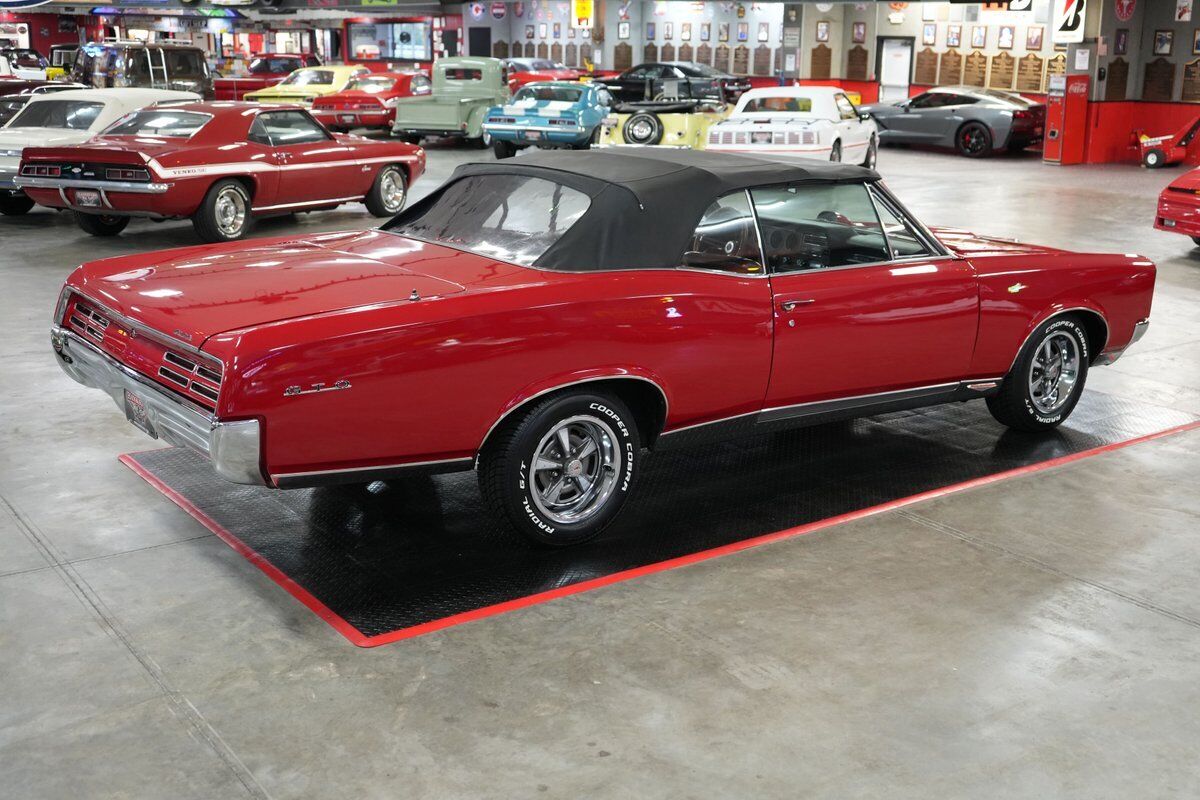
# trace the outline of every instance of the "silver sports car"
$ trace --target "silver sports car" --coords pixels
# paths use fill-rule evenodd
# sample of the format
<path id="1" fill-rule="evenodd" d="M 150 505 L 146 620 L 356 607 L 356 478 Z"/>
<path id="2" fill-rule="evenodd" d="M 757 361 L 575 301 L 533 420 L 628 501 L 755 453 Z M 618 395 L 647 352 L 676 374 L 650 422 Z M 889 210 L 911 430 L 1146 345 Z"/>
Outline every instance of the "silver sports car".
<path id="1" fill-rule="evenodd" d="M 956 148 L 965 157 L 982 157 L 1000 149 L 1020 150 L 1042 140 L 1045 121 L 1045 106 L 1011 92 L 964 86 L 947 86 L 935 88 L 906 100 L 860 106 L 860 110 L 869 113 L 877 122 L 880 144 L 902 143 Z"/>

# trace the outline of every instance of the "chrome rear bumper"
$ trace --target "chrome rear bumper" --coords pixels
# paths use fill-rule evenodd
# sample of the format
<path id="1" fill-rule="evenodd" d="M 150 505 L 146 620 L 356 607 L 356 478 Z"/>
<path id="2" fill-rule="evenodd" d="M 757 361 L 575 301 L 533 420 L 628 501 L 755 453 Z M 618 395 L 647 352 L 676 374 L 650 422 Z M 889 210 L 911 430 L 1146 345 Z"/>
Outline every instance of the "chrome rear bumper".
<path id="1" fill-rule="evenodd" d="M 1104 352 L 1098 355 L 1093 363 L 1093 366 L 1109 365 L 1115 362 L 1130 347 L 1138 342 L 1145 334 L 1150 323 L 1149 317 L 1135 323 L 1131 339 L 1126 346 L 1117 350 L 1112 350 Z"/>
<path id="2" fill-rule="evenodd" d="M 206 409 L 166 391 L 138 373 L 121 364 L 73 332 L 53 325 L 51 335 L 52 346 L 63 371 L 78 383 L 105 391 L 123 411 L 126 406 L 126 391 L 134 393 L 144 406 L 147 419 L 156 436 L 171 445 L 188 447 L 210 458 L 215 471 L 226 480 L 239 484 L 268 485 L 261 470 L 261 432 L 258 420 L 220 422 Z"/>

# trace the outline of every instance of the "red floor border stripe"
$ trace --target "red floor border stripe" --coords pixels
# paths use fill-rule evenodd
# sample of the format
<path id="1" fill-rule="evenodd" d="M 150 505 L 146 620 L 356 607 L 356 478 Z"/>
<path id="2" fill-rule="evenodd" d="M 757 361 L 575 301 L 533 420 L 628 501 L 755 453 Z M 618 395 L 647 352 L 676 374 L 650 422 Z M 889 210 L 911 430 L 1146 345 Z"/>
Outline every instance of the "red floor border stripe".
<path id="1" fill-rule="evenodd" d="M 805 535 L 843 523 L 869 517 L 924 501 L 1042 471 L 1111 451 L 1200 428 L 1200 419 L 1172 428 L 1029 465 L 995 473 L 835 516 L 667 560 L 618 572 L 566 586 L 457 614 L 384 634 L 365 636 L 315 597 L 180 494 L 168 486 L 126 454 L 119 457 L 121 462 L 193 517 L 356 646 L 373 647 L 407 639 L 475 620 L 481 619 L 640 577 L 678 568 L 771 543 Z"/>

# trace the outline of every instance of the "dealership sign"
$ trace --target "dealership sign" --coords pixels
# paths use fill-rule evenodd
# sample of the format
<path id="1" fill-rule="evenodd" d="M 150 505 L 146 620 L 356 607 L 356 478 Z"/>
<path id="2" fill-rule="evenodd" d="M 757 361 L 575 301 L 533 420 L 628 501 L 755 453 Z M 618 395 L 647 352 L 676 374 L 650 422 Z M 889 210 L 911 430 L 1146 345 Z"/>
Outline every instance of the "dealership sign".
<path id="1" fill-rule="evenodd" d="M 1084 22 L 1086 11 L 1086 0 L 1054 0 L 1054 24 L 1052 41 L 1056 44 L 1066 44 L 1083 42 L 1084 37 Z"/>
<path id="2" fill-rule="evenodd" d="M 48 4 L 52 0 L 0 0 L 0 9 L 18 9 L 29 8 Z"/>

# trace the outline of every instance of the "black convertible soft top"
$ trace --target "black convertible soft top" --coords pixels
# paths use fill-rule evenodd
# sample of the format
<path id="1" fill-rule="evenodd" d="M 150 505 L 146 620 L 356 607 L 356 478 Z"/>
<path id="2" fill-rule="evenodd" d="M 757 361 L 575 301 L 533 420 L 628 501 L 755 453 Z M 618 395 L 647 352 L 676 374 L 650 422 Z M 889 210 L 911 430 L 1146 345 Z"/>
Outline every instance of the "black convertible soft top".
<path id="1" fill-rule="evenodd" d="M 449 186 L 463 178 L 490 174 L 535 176 L 558 182 L 588 194 L 592 202 L 586 213 L 533 264 L 537 267 L 568 271 L 676 267 L 703 213 L 716 199 L 731 192 L 758 186 L 815 182 L 860 183 L 879 181 L 878 173 L 861 167 L 823 162 L 788 163 L 741 155 L 655 147 L 637 148 L 631 147 L 582 151 L 542 150 L 524 157 L 462 165 L 442 187 L 398 216 L 396 222 L 417 217 Z"/>

